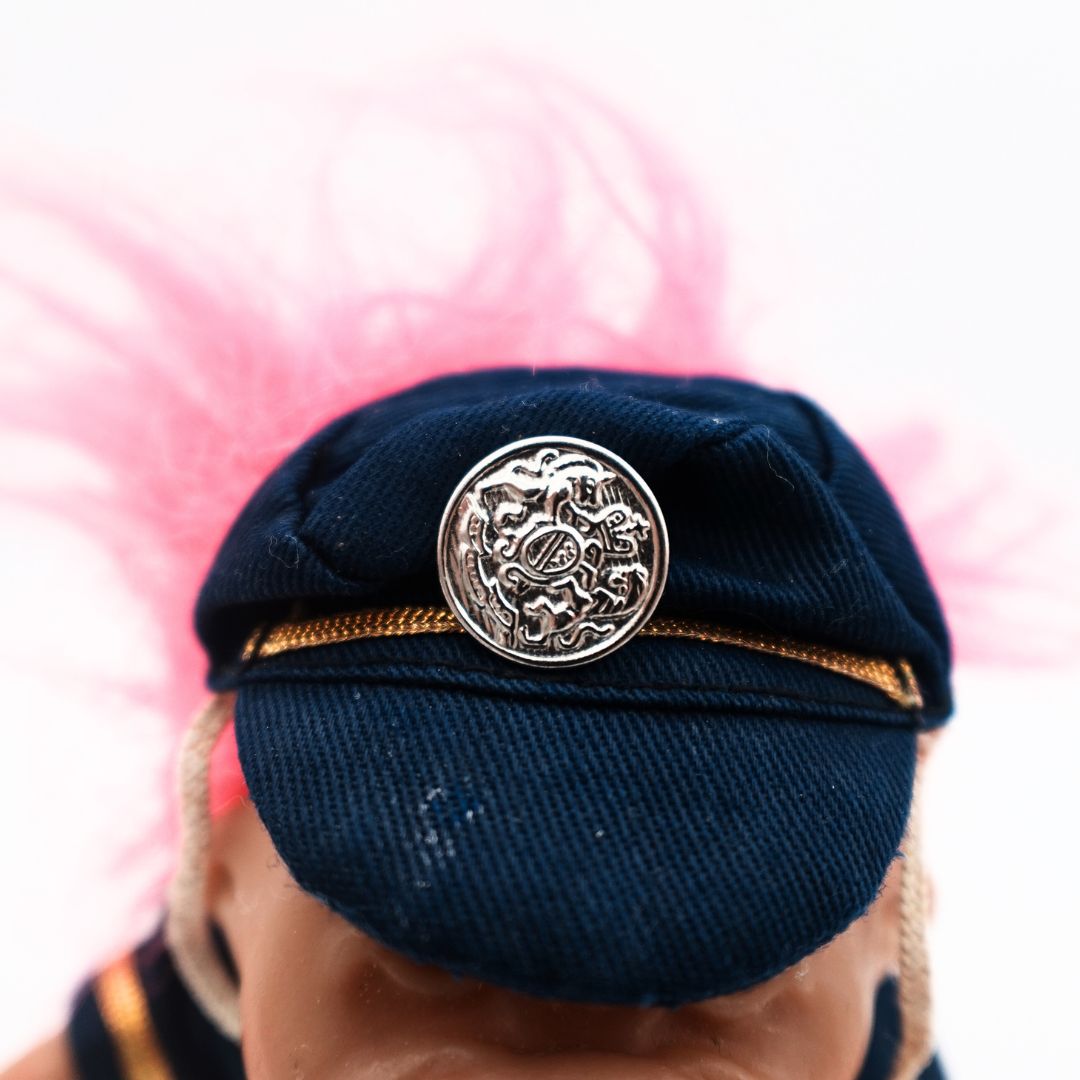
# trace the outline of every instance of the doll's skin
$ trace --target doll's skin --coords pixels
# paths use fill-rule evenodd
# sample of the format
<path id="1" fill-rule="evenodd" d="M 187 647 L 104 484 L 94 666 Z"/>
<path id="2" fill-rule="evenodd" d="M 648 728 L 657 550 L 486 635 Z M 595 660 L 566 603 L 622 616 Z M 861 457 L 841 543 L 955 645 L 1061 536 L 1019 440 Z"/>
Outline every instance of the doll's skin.
<path id="1" fill-rule="evenodd" d="M 228 939 L 240 972 L 245 1064 L 250 1080 L 406 1080 L 527 1080 L 842 1080 L 857 1074 L 871 1029 L 873 996 L 882 977 L 895 973 L 898 946 L 897 863 L 870 912 L 823 949 L 769 981 L 747 991 L 674 1010 L 546 1002 L 414 964 L 364 936 L 295 885 L 251 805 L 244 802 L 215 822 L 208 904 Z M 8 1071 L 1 1080 L 75 1080 L 64 1041 L 57 1037 Z"/>

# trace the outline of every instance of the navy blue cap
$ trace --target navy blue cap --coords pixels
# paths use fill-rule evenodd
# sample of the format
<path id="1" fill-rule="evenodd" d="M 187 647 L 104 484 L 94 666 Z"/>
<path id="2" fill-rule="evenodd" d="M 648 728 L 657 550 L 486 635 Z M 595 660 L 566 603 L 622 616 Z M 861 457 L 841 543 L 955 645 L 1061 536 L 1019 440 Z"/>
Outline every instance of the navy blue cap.
<path id="1" fill-rule="evenodd" d="M 236 729 L 242 767 L 258 812 L 297 882 L 369 935 L 419 961 L 534 994 L 571 1000 L 675 1005 L 745 988 L 786 968 L 842 931 L 872 904 L 902 839 L 911 799 L 918 732 L 943 722 L 950 710 L 948 637 L 937 601 L 907 532 L 886 490 L 853 444 L 821 410 L 803 398 L 724 378 L 681 378 L 594 370 L 509 368 L 440 378 L 351 412 L 320 431 L 280 465 L 249 501 L 221 548 L 199 598 L 196 626 L 210 658 L 212 688 L 236 691 Z M 665 517 L 671 549 L 667 583 L 653 619 L 681 617 L 912 666 L 922 707 L 906 707 L 874 685 L 797 659 L 711 641 L 640 634 L 610 654 L 580 667 L 541 669 L 515 663 L 461 632 L 342 641 L 252 659 L 244 646 L 262 627 L 335 613 L 444 603 L 435 562 L 440 517 L 461 479 L 485 456 L 514 441 L 547 434 L 587 440 L 623 458 L 650 487 Z"/>

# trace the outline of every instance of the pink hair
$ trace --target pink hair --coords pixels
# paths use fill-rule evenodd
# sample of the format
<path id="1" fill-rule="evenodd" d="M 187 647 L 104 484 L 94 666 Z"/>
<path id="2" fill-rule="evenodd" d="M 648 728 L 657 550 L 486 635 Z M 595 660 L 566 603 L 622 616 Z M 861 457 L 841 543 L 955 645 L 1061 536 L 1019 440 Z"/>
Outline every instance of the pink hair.
<path id="1" fill-rule="evenodd" d="M 202 657 L 189 625 L 197 587 L 227 526 L 257 483 L 292 446 L 341 411 L 434 374 L 486 365 L 567 363 L 688 373 L 745 374 L 726 340 L 720 318 L 724 263 L 718 230 L 690 183 L 659 143 L 587 93 L 548 74 L 493 77 L 490 70 L 478 81 L 452 74 L 436 84 L 332 95 L 320 101 L 333 126 L 316 177 L 310 244 L 316 271 L 295 281 L 244 254 L 243 241 L 195 244 L 130 196 L 99 190 L 94 198 L 39 181 L 7 184 L 12 208 L 63 229 L 72 245 L 97 261 L 134 298 L 130 311 L 109 317 L 98 303 L 7 260 L 0 264 L 0 282 L 32 303 L 40 319 L 67 332 L 65 351 L 19 349 L 45 376 L 0 403 L 0 418 L 12 427 L 75 446 L 101 467 L 112 483 L 106 496 L 81 489 L 47 493 L 36 502 L 85 528 L 113 552 L 131 590 L 144 601 L 160 631 L 164 676 L 148 693 L 180 731 L 199 698 Z M 450 150 L 481 179 L 477 224 L 456 267 L 428 288 L 381 282 L 342 237 L 355 230 L 348 213 L 336 211 L 344 150 L 388 124 Z M 913 522 L 964 648 L 986 652 L 979 618 L 962 619 L 984 578 L 967 558 L 970 507 L 958 504 Z M 921 430 L 869 448 L 902 502 L 928 482 L 934 435 Z M 214 809 L 245 793 L 230 732 L 214 757 Z M 160 824 L 172 841 L 172 806 L 164 806 Z"/>
<path id="2" fill-rule="evenodd" d="M 716 231 L 692 189 L 661 148 L 605 105 L 553 78 L 489 80 L 486 87 L 453 76 L 448 84 L 337 96 L 321 101 L 337 119 L 332 147 L 322 151 L 313 245 L 321 281 L 307 294 L 232 251 L 193 244 L 129 195 L 86 196 L 48 182 L 6 180 L 10 206 L 66 232 L 69 244 L 98 262 L 134 296 L 132 310 L 119 318 L 103 314 L 100 303 L 2 260 L 0 282 L 32 303 L 41 321 L 67 332 L 66 351 L 40 353 L 19 342 L 14 349 L 46 376 L 0 403 L 0 417 L 9 427 L 76 447 L 102 468 L 112 482 L 106 499 L 97 491 L 64 489 L 35 497 L 35 504 L 85 528 L 111 551 L 130 588 L 153 614 L 165 660 L 161 683 L 141 690 L 182 729 L 200 697 L 201 654 L 189 624 L 197 587 L 230 521 L 262 477 L 301 439 L 344 410 L 437 373 L 487 365 L 558 363 L 703 372 L 736 371 L 721 337 L 716 299 L 721 293 L 721 263 Z M 455 149 L 482 175 L 485 201 L 464 264 L 435 288 L 372 284 L 341 241 L 333 216 L 332 179 L 345 141 L 365 138 L 373 115 L 435 142 L 452 133 Z M 618 249 L 616 268 L 634 302 L 612 319 L 589 283 L 606 277 L 597 244 Z M 214 807 L 244 794 L 233 743 L 227 738 L 214 758 Z"/>

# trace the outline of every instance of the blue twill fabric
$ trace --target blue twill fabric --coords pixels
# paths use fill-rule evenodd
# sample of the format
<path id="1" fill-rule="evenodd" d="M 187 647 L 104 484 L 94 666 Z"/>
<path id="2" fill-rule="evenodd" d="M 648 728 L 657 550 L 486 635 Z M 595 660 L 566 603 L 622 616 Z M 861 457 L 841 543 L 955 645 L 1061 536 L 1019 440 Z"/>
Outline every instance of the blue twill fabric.
<path id="1" fill-rule="evenodd" d="M 197 627 L 210 659 L 212 688 L 237 691 L 236 727 L 242 767 L 259 813 L 297 882 L 365 932 L 415 959 L 527 992 L 569 1000 L 675 1005 L 748 987 L 789 966 L 839 933 L 870 906 L 899 847 L 910 806 L 917 733 L 944 722 L 950 711 L 948 637 L 933 590 L 891 498 L 855 446 L 819 408 L 798 396 L 723 378 L 679 378 L 591 370 L 506 368 L 433 380 L 340 417 L 288 457 L 253 496 L 221 547 L 198 602 Z M 922 711 L 905 710 L 872 686 L 793 660 L 705 642 L 641 636 L 591 664 L 555 670 L 530 668 L 496 655 L 463 633 L 372 639 L 243 661 L 242 646 L 253 631 L 282 620 L 374 607 L 443 603 L 435 569 L 440 515 L 460 479 L 482 457 L 513 440 L 542 435 L 570 436 L 606 446 L 640 473 L 661 505 L 670 537 L 670 572 L 656 616 L 686 616 L 912 664 L 925 700 Z"/>

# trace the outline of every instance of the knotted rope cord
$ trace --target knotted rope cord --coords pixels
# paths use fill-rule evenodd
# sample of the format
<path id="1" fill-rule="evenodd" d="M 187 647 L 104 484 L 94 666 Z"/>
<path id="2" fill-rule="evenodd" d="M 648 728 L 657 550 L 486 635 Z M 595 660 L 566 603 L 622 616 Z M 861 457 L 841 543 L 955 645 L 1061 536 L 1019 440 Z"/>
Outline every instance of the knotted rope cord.
<path id="1" fill-rule="evenodd" d="M 902 850 L 904 859 L 901 869 L 900 890 L 899 999 L 902 1033 L 892 1072 L 892 1080 L 916 1080 L 933 1054 L 932 1001 L 927 932 L 929 902 L 928 887 L 922 860 L 921 841 L 921 805 L 922 769 L 917 765 L 910 814 Z"/>
<path id="2" fill-rule="evenodd" d="M 206 913 L 206 888 L 211 832 L 209 789 L 210 758 L 218 738 L 232 716 L 234 695 L 216 694 L 196 716 L 183 741 L 178 771 L 181 823 L 181 846 L 179 864 L 170 890 L 165 932 L 166 942 L 188 989 L 206 1014 L 225 1036 L 239 1042 L 241 1029 L 238 986 L 229 973 L 211 936 Z"/>

